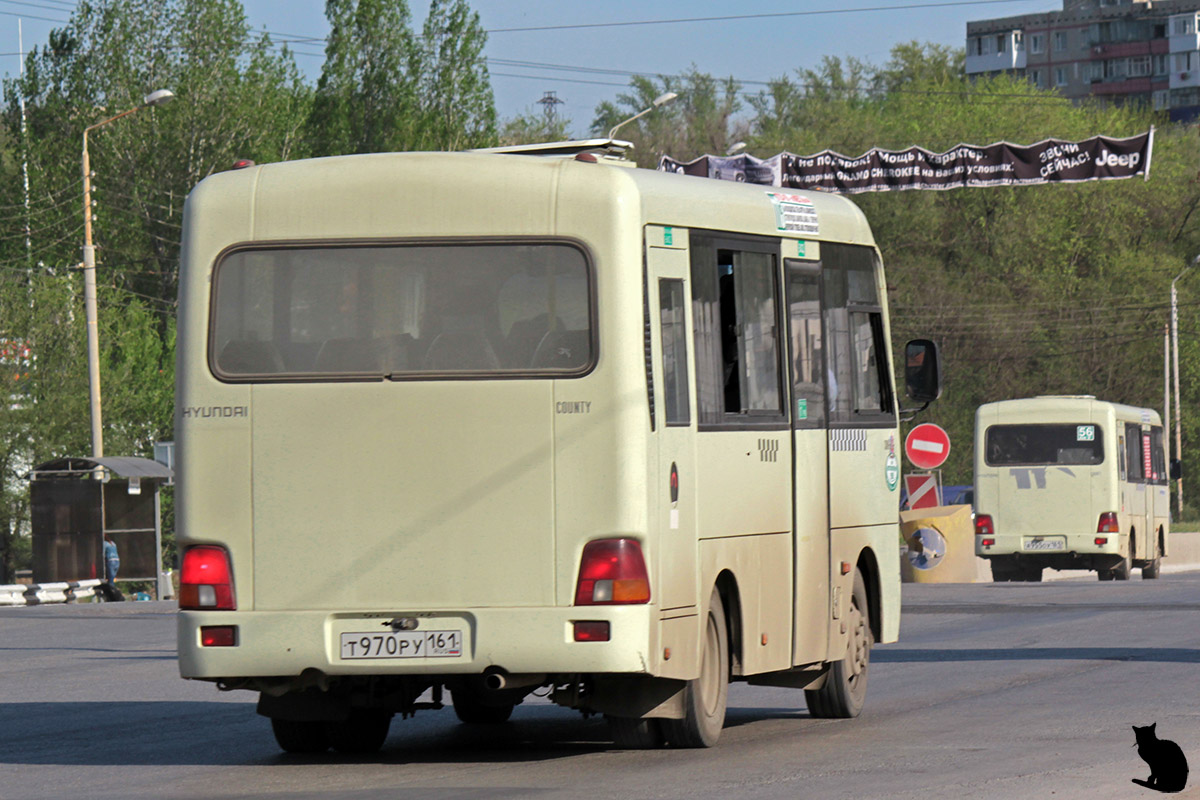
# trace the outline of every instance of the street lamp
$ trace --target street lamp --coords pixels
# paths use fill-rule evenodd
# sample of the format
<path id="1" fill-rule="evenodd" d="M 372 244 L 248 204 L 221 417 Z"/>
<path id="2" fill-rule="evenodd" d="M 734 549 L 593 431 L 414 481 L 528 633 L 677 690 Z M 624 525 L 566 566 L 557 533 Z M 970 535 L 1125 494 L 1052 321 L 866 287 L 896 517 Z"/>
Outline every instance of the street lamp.
<path id="1" fill-rule="evenodd" d="M 678 95 L 673 92 L 667 92 L 660 95 L 653 100 L 651 106 L 639 112 L 633 116 L 617 124 L 609 132 L 608 139 L 614 139 L 618 129 L 629 123 L 634 121 L 656 109 L 675 100 Z"/>
<path id="2" fill-rule="evenodd" d="M 91 421 L 92 455 L 95 459 L 103 455 L 102 419 L 101 414 L 98 330 L 95 270 L 95 256 L 92 235 L 91 174 L 88 147 L 88 135 L 91 131 L 134 113 L 145 107 L 162 105 L 175 98 L 171 90 L 159 89 L 145 96 L 143 104 L 84 128 L 82 147 L 83 204 L 85 222 L 84 229 L 83 264 L 88 352 L 89 390 Z"/>
<path id="3" fill-rule="evenodd" d="M 1186 273 L 1200 262 L 1200 255 L 1197 255 L 1183 271 L 1171 281 L 1171 330 L 1173 357 L 1175 405 L 1175 459 L 1182 459 L 1181 436 L 1181 415 L 1178 347 L 1178 327 L 1177 294 L 1176 284 Z M 1183 499 L 1182 476 L 1177 481 L 1177 511 L 1181 516 L 1183 509 Z"/>

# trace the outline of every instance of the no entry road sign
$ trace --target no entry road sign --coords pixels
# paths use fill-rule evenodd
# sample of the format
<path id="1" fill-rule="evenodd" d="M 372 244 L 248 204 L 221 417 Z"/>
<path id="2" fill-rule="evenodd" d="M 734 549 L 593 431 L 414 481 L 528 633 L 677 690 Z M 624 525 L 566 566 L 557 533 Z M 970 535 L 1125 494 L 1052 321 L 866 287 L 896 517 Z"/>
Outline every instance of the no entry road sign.
<path id="1" fill-rule="evenodd" d="M 924 423 L 912 429 L 905 440 L 905 453 L 911 463 L 919 469 L 928 470 L 935 469 L 945 462 L 950 451 L 949 435 L 940 426 L 930 423 Z"/>
<path id="2" fill-rule="evenodd" d="M 936 474 L 921 474 L 919 475 L 905 475 L 904 479 L 908 497 L 908 505 L 910 509 L 930 508 L 941 506 L 940 493 Z"/>

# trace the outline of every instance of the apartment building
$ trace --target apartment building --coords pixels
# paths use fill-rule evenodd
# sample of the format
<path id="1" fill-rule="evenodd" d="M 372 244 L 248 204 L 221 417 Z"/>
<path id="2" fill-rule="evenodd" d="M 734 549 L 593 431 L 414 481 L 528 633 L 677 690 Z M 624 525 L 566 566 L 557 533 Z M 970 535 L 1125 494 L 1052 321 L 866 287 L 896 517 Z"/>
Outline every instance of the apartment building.
<path id="1" fill-rule="evenodd" d="M 967 22 L 966 73 L 971 77 L 1003 73 L 1023 75 L 1042 89 L 1055 89 L 1071 99 L 1091 98 L 1114 103 L 1141 103 L 1169 112 L 1171 121 L 1189 121 L 1200 117 L 1200 0 L 1063 0 L 1063 10 Z"/>

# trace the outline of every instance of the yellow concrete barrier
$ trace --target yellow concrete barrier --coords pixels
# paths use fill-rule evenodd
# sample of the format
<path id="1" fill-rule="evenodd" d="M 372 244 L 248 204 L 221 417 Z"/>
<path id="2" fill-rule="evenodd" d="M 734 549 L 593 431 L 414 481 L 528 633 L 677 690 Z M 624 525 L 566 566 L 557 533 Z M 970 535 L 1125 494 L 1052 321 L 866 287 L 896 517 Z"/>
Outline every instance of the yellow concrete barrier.
<path id="1" fill-rule="evenodd" d="M 901 582 L 918 583 L 970 583 L 990 580 L 990 569 L 985 559 L 978 559 L 974 552 L 974 525 L 969 504 L 901 511 Z"/>

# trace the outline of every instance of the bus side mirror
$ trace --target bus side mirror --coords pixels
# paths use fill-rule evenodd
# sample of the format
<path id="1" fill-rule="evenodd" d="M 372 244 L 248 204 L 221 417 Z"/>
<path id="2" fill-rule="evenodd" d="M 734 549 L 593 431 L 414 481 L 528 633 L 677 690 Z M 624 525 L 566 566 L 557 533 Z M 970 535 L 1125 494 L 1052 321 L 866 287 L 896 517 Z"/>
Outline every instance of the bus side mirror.
<path id="1" fill-rule="evenodd" d="M 908 342 L 905 351 L 905 379 L 907 396 L 918 402 L 929 403 L 939 398 L 942 391 L 942 380 L 937 343 L 927 339 L 916 339 Z"/>
<path id="2" fill-rule="evenodd" d="M 1180 459 L 1171 459 L 1170 466 L 1170 479 L 1175 480 L 1181 479 L 1183 470 L 1182 469 L 1182 463 Z"/>

